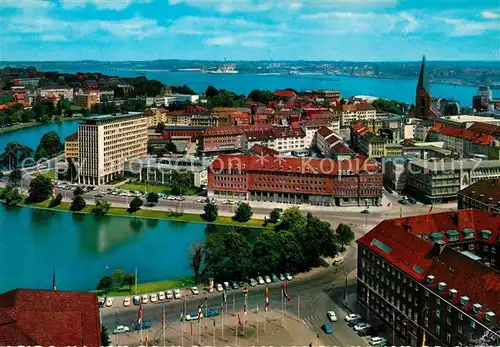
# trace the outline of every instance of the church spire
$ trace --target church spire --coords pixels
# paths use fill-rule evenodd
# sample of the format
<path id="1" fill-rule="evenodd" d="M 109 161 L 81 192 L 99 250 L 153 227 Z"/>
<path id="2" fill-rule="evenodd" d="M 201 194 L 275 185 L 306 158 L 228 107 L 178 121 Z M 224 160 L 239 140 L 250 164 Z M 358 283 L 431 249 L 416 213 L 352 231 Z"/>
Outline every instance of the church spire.
<path id="1" fill-rule="evenodd" d="M 430 88 L 428 71 L 427 68 L 425 54 L 422 59 L 422 60 L 417 87 L 417 93 L 422 89 L 426 91 L 429 96 L 431 95 Z"/>

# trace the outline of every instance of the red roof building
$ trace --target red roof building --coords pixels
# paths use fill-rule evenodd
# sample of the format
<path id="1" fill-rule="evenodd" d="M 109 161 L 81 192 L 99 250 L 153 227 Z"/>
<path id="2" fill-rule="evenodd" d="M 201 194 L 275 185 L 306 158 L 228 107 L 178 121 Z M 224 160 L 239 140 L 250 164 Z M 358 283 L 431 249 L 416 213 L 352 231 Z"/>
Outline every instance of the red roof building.
<path id="1" fill-rule="evenodd" d="M 85 293 L 37 290 L 16 289 L 0 295 L 0 346 L 17 346 L 21 345 L 28 346 L 38 345 L 45 346 L 101 346 L 101 333 L 97 295 L 92 293 Z"/>
<path id="2" fill-rule="evenodd" d="M 274 92 L 274 96 L 284 98 L 294 98 L 296 97 L 296 93 L 294 91 L 290 90 L 277 90 Z"/>
<path id="3" fill-rule="evenodd" d="M 266 156 L 278 156 L 279 154 L 279 152 L 259 144 L 254 144 L 249 150 L 249 154 L 253 155 Z"/>
<path id="4" fill-rule="evenodd" d="M 478 210 L 461 210 L 457 211 L 422 215 L 383 221 L 358 240 L 358 299 L 361 304 L 369 306 L 370 311 L 375 313 L 370 322 L 374 327 L 392 327 L 387 336 L 398 336 L 400 344 L 422 345 L 422 338 L 425 333 L 427 346 L 444 345 L 448 346 L 473 345 L 474 337 L 481 336 L 490 329 L 495 331 L 500 324 L 500 273 L 493 268 L 494 260 L 499 261 L 500 239 L 500 215 Z"/>

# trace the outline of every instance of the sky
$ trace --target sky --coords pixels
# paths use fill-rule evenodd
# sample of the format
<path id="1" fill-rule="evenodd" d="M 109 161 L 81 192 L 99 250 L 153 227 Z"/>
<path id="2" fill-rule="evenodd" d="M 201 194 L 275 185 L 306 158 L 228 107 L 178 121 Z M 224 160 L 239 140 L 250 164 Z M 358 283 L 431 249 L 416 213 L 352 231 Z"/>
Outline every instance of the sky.
<path id="1" fill-rule="evenodd" d="M 366 61 L 417 61 L 424 53 L 429 60 L 500 60 L 500 0 L 473 1 L 469 0 L 0 0 L 0 12 L 2 29 L 0 33 L 0 61 L 82 60 L 88 59 L 106 61 L 173 59 L 240 60 L 343 60 Z"/>

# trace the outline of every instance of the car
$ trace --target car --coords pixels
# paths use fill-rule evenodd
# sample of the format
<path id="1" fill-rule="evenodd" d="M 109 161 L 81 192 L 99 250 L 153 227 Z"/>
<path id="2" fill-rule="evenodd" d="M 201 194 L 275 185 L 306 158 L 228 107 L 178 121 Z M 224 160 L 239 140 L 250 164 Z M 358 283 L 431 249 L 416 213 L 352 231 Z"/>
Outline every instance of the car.
<path id="1" fill-rule="evenodd" d="M 141 325 L 142 325 L 142 330 L 145 330 L 151 328 L 151 321 L 143 321 L 142 324 L 139 324 L 138 322 L 135 322 L 134 326 L 134 330 L 141 330 Z"/>
<path id="2" fill-rule="evenodd" d="M 218 292 L 222 292 L 224 290 L 223 286 L 219 283 L 217 283 L 216 286 L 216 288 Z"/>
<path id="3" fill-rule="evenodd" d="M 125 297 L 123 301 L 123 306 L 127 307 L 130 306 L 131 301 L 130 298 L 131 297 Z"/>
<path id="4" fill-rule="evenodd" d="M 272 282 L 270 276 L 267 276 L 267 274 L 264 278 L 265 282 L 267 283 L 271 283 Z"/>
<path id="5" fill-rule="evenodd" d="M 333 265 L 337 265 L 337 266 L 342 264 L 344 261 L 343 257 L 337 257 L 339 258 L 335 258 L 333 261 Z"/>
<path id="6" fill-rule="evenodd" d="M 173 299 L 173 291 L 171 290 L 167 290 L 166 293 L 166 299 L 169 300 Z"/>
<path id="7" fill-rule="evenodd" d="M 95 193 L 95 197 L 101 198 L 104 197 L 104 194 L 100 193 L 96 194 Z"/>
<path id="8" fill-rule="evenodd" d="M 111 307 L 113 305 L 114 299 L 115 298 L 109 297 L 106 300 L 106 304 L 105 302 L 106 307 Z"/>
<path id="9" fill-rule="evenodd" d="M 206 314 L 206 318 L 209 318 L 219 316 L 220 314 L 219 310 L 214 309 L 210 309 L 208 310 L 207 310 Z"/>
<path id="10" fill-rule="evenodd" d="M 337 320 L 337 318 L 335 313 L 332 309 L 332 311 L 328 311 L 327 314 L 328 319 L 332 322 L 336 322 Z"/>
<path id="11" fill-rule="evenodd" d="M 185 317 L 187 321 L 196 320 L 198 320 L 200 318 L 199 315 L 197 311 L 193 312 L 192 312 L 186 315 L 186 317 Z M 201 318 L 203 318 L 203 314 L 201 314 Z"/>
<path id="12" fill-rule="evenodd" d="M 326 323 L 324 323 L 321 327 L 322 330 L 327 334 L 332 334 L 333 332 L 333 330 L 330 324 Z"/>
<path id="13" fill-rule="evenodd" d="M 193 294 L 194 295 L 198 295 L 199 293 L 199 291 L 197 287 L 192 287 L 191 290 Z"/>
<path id="14" fill-rule="evenodd" d="M 133 301 L 134 305 L 139 305 L 141 303 L 141 299 L 140 296 L 136 295 L 135 297 L 134 295 Z"/>
<path id="15" fill-rule="evenodd" d="M 276 274 L 273 273 L 271 276 L 271 277 L 272 282 L 278 282 L 279 280 L 279 279 Z"/>
<path id="16" fill-rule="evenodd" d="M 233 290 L 237 290 L 239 287 L 238 283 L 234 281 L 230 281 L 230 285 Z"/>
<path id="17" fill-rule="evenodd" d="M 369 343 L 369 345 L 374 346 L 385 346 L 387 342 L 387 340 L 386 339 L 382 337 L 377 336 L 375 337 L 370 338 Z"/>
<path id="18" fill-rule="evenodd" d="M 367 209 L 365 209 L 361 211 L 361 214 L 370 214 L 369 210 Z"/>
<path id="19" fill-rule="evenodd" d="M 177 299 L 181 299 L 181 294 L 179 289 L 174 289 L 173 294 L 174 298 Z"/>
<path id="20" fill-rule="evenodd" d="M 161 301 L 165 300 L 166 298 L 165 292 L 161 291 L 158 293 L 158 299 Z"/>
<path id="21" fill-rule="evenodd" d="M 113 330 L 113 334 L 119 334 L 126 333 L 130 331 L 129 327 L 121 325 L 119 325 Z"/>
<path id="22" fill-rule="evenodd" d="M 285 276 L 281 273 L 280 272 L 279 277 L 280 281 L 284 281 L 285 280 Z"/>
<path id="23" fill-rule="evenodd" d="M 399 203 L 403 205 L 407 205 L 408 204 L 406 200 L 401 199 L 400 201 L 399 199 Z"/>
<path id="24" fill-rule="evenodd" d="M 350 322 L 354 320 L 360 320 L 363 318 L 358 314 L 349 314 L 345 316 L 344 319 L 346 322 Z"/>
<path id="25" fill-rule="evenodd" d="M 99 296 L 98 299 L 98 305 L 101 307 L 105 305 L 106 299 L 105 297 Z"/>
<path id="26" fill-rule="evenodd" d="M 229 284 L 229 282 L 225 281 L 224 283 L 223 281 L 223 286 L 225 290 L 230 290 L 231 288 Z"/>
<path id="27" fill-rule="evenodd" d="M 376 334 L 376 332 L 374 328 L 373 327 L 370 327 L 362 329 L 357 332 L 360 337 L 364 337 L 369 336 Z"/>
<path id="28" fill-rule="evenodd" d="M 251 287 L 255 287 L 257 285 L 257 281 L 253 278 L 250 278 L 249 283 L 249 284 Z"/>
<path id="29" fill-rule="evenodd" d="M 417 204 L 417 202 L 414 198 L 410 198 L 408 201 L 412 204 Z"/>
<path id="30" fill-rule="evenodd" d="M 365 322 L 359 322 L 352 328 L 356 331 L 359 331 L 364 329 L 367 328 L 371 327 L 370 324 L 369 324 Z"/>
<path id="31" fill-rule="evenodd" d="M 289 274 L 288 272 L 284 274 L 286 279 L 289 281 L 291 281 L 293 278 L 290 273 Z"/>
<path id="32" fill-rule="evenodd" d="M 147 304 L 149 302 L 149 298 L 148 295 L 144 294 L 141 299 L 142 304 Z"/>
<path id="33" fill-rule="evenodd" d="M 195 201 L 198 203 L 205 203 L 206 200 L 202 198 L 199 198 Z"/>
<path id="34" fill-rule="evenodd" d="M 240 288 L 244 287 L 245 283 L 244 281 L 240 280 L 241 281 L 237 281 L 237 284 L 239 288 Z"/>
<path id="35" fill-rule="evenodd" d="M 154 293 L 150 295 L 150 299 L 151 303 L 153 303 L 157 302 L 158 298 L 157 294 L 155 293 Z"/>
<path id="36" fill-rule="evenodd" d="M 265 282 L 262 276 L 258 276 L 257 279 L 258 284 L 259 284 L 261 285 L 265 283 Z"/>

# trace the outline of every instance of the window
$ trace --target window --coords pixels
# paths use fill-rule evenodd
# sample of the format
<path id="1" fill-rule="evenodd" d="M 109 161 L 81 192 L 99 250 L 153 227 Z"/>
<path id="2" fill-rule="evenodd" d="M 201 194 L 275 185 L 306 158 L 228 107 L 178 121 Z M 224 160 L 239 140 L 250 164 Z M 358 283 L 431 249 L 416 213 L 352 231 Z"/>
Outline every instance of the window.
<path id="1" fill-rule="evenodd" d="M 429 291 L 426 291 L 425 296 L 428 297 L 429 297 Z"/>
<path id="2" fill-rule="evenodd" d="M 475 329 L 476 325 L 476 322 L 473 320 L 471 320 L 470 323 L 470 327 L 473 329 Z"/>
<path id="3" fill-rule="evenodd" d="M 435 331 L 437 337 L 441 336 L 440 335 L 441 329 L 440 330 L 440 325 L 438 324 L 436 324 Z"/>
<path id="4" fill-rule="evenodd" d="M 427 328 L 429 324 L 429 322 L 428 317 L 425 317 L 424 320 L 424 324 Z"/>
<path id="5" fill-rule="evenodd" d="M 458 340 L 457 341 L 457 345 L 458 347 L 462 347 L 463 345 L 462 341 Z"/>
<path id="6" fill-rule="evenodd" d="M 447 311 L 450 312 L 451 312 L 451 306 L 449 305 L 447 305 Z"/>
<path id="7" fill-rule="evenodd" d="M 457 328 L 458 330 L 458 332 L 462 333 L 462 326 L 460 323 Z"/>
<path id="8" fill-rule="evenodd" d="M 439 307 L 441 301 L 439 297 L 436 297 L 436 303 Z"/>
<path id="9" fill-rule="evenodd" d="M 436 318 L 440 318 L 440 310 L 438 309 L 434 312 L 436 312 Z"/>
<path id="10" fill-rule="evenodd" d="M 459 320 L 463 320 L 463 315 L 460 311 L 458 315 L 459 319 Z"/>
<path id="11" fill-rule="evenodd" d="M 451 334 L 449 333 L 447 333 L 446 338 L 447 343 L 451 343 Z"/>
<path id="12" fill-rule="evenodd" d="M 447 324 L 450 325 L 451 325 L 451 317 L 449 316 L 447 316 Z"/>

